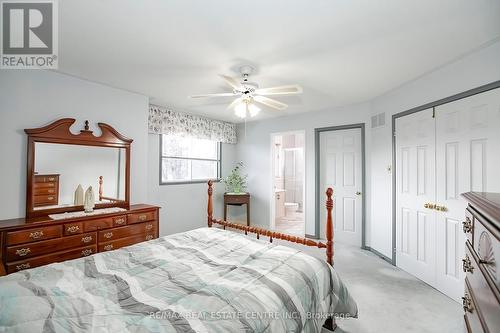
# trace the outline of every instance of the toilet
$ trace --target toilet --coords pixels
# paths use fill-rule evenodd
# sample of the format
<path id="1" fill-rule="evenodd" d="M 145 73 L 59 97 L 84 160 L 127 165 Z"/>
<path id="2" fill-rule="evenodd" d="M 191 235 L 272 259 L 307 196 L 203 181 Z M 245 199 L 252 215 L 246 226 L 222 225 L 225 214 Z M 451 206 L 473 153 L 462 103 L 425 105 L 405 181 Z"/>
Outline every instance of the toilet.
<path id="1" fill-rule="evenodd" d="M 294 203 L 286 202 L 284 203 L 285 209 L 285 216 L 293 216 L 297 211 L 299 207 L 299 205 L 298 203 Z"/>

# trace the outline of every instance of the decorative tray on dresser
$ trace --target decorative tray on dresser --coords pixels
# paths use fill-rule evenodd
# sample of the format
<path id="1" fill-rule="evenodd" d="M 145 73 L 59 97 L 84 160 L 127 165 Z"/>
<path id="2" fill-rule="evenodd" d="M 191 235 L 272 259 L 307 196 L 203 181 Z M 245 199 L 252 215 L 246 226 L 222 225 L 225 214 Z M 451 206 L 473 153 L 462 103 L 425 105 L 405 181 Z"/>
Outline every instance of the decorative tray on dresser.
<path id="1" fill-rule="evenodd" d="M 463 261 L 463 269 L 466 274 L 463 301 L 465 327 L 467 332 L 500 332 L 500 269 L 497 262 L 500 258 L 500 193 L 468 192 L 461 195 L 469 202 L 465 214 L 465 220 L 463 224 L 463 230 L 466 235 L 465 257 Z"/>
<path id="2" fill-rule="evenodd" d="M 132 139 L 127 138 L 109 125 L 102 123 L 97 123 L 101 133 L 98 137 L 90 130 L 88 120 L 77 135 L 69 129 L 75 123 L 75 119 L 63 118 L 43 127 L 25 130 L 28 137 L 27 154 L 26 217 L 0 221 L 0 276 L 48 264 L 92 255 L 99 252 L 110 251 L 159 237 L 159 207 L 144 204 L 130 205 L 130 157 Z M 107 188 L 102 187 L 105 178 Z M 87 189 L 83 195 L 83 188 Z"/>

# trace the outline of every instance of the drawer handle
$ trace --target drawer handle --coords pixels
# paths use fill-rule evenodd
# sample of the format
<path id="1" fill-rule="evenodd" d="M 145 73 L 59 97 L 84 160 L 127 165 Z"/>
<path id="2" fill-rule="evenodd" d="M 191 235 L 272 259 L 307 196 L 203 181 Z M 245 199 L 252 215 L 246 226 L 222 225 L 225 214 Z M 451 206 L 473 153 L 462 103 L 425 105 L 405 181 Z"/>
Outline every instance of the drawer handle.
<path id="1" fill-rule="evenodd" d="M 113 233 L 111 232 L 107 232 L 109 233 L 105 233 L 104 236 L 107 240 L 108 239 L 112 237 L 113 237 Z"/>
<path id="2" fill-rule="evenodd" d="M 92 249 L 86 249 L 81 252 L 83 256 L 88 256 L 92 254 L 93 253 Z"/>
<path id="3" fill-rule="evenodd" d="M 55 178 L 53 177 L 49 177 L 48 180 L 51 181 L 55 181 Z"/>
<path id="4" fill-rule="evenodd" d="M 473 308 L 472 301 L 469 295 L 466 293 L 462 299 L 462 303 L 464 311 L 467 312 L 471 313 L 473 312 Z"/>
<path id="5" fill-rule="evenodd" d="M 149 231 L 153 229 L 153 225 L 152 224 L 148 224 L 148 226 L 147 224 L 145 228 L 147 232 L 148 231 Z"/>
<path id="6" fill-rule="evenodd" d="M 146 241 L 147 239 L 148 241 L 153 239 L 153 235 L 147 235 L 146 237 Z"/>
<path id="7" fill-rule="evenodd" d="M 104 250 L 109 251 L 109 250 L 113 250 L 113 245 L 111 244 L 107 244 L 109 245 L 104 246 Z"/>
<path id="8" fill-rule="evenodd" d="M 16 254 L 19 256 L 25 256 L 31 252 L 30 248 L 24 248 L 16 250 Z"/>
<path id="9" fill-rule="evenodd" d="M 66 229 L 68 233 L 69 232 L 74 233 L 80 230 L 79 226 L 78 225 L 74 225 L 72 226 L 71 226 Z"/>
<path id="10" fill-rule="evenodd" d="M 147 215 L 145 214 L 141 214 L 143 215 L 139 215 L 138 218 L 140 221 L 145 221 L 147 219 Z"/>
<path id="11" fill-rule="evenodd" d="M 81 241 L 84 243 L 88 243 L 93 240 L 92 236 L 84 236 L 86 237 L 82 237 Z"/>
<path id="12" fill-rule="evenodd" d="M 54 189 L 48 189 L 48 192 L 49 194 L 53 194 L 55 192 Z"/>
<path id="13" fill-rule="evenodd" d="M 30 263 L 22 263 L 24 264 L 17 265 L 16 268 L 18 271 L 30 268 L 30 266 L 31 268 Z"/>
<path id="14" fill-rule="evenodd" d="M 466 273 L 468 272 L 473 273 L 473 267 L 471 261 L 468 255 L 467 254 L 463 260 L 462 258 L 462 260 L 463 271 Z"/>
<path id="15" fill-rule="evenodd" d="M 47 197 L 48 200 L 52 200 L 55 198 L 52 196 Z"/>
<path id="16" fill-rule="evenodd" d="M 125 219 L 123 218 L 118 218 L 120 219 L 116 219 L 115 222 L 117 225 L 121 225 L 125 223 Z"/>
<path id="17" fill-rule="evenodd" d="M 469 217 L 466 217 L 466 220 L 462 222 L 463 227 L 463 231 L 464 233 L 468 233 L 472 232 L 472 223 Z"/>
<path id="18" fill-rule="evenodd" d="M 44 235 L 43 231 L 37 231 L 35 232 L 31 232 L 29 236 L 30 238 L 34 239 L 38 239 L 44 236 Z"/>
<path id="19" fill-rule="evenodd" d="M 54 187 L 56 185 L 53 183 L 48 183 L 49 188 L 50 187 Z"/>

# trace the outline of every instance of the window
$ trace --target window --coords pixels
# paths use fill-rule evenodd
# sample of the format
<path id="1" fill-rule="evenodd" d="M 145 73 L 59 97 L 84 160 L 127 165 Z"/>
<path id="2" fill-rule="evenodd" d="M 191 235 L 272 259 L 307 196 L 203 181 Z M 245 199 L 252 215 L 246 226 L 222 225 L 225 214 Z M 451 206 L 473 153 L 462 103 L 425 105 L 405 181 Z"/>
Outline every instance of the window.
<path id="1" fill-rule="evenodd" d="M 161 135 L 160 160 L 161 158 L 160 184 L 168 184 L 198 182 L 202 182 L 211 179 L 219 179 L 221 166 L 221 143 L 209 140 L 175 136 L 169 135 Z"/>

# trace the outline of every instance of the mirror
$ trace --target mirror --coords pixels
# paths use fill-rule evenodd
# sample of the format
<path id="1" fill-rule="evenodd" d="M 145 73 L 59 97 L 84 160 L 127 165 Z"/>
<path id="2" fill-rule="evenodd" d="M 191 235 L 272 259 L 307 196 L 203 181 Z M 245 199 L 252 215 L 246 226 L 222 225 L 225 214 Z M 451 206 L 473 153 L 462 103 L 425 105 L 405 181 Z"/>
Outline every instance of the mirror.
<path id="1" fill-rule="evenodd" d="M 133 140 L 125 137 L 109 125 L 102 123 L 97 123 L 100 133 L 96 136 L 90 128 L 89 122 L 85 121 L 83 130 L 76 134 L 70 130 L 76 120 L 71 118 L 63 118 L 43 127 L 31 129 L 25 129 L 28 139 L 27 183 L 26 212 L 27 218 L 44 217 L 51 214 L 80 211 L 84 210 L 83 204 L 85 192 L 92 185 L 95 203 L 95 209 L 114 207 L 129 208 L 130 188 L 130 148 Z"/>
<path id="2" fill-rule="evenodd" d="M 125 201 L 125 148 L 120 148 L 89 146 L 36 142 L 35 147 L 33 194 L 33 210 L 77 206 L 82 204 L 75 201 L 77 187 L 81 185 L 84 193 L 91 185 L 95 196 L 96 205 L 121 201 Z M 98 192 L 101 187 L 101 193 Z"/>

